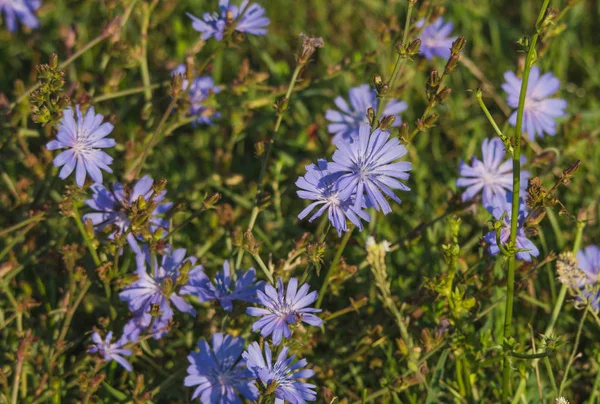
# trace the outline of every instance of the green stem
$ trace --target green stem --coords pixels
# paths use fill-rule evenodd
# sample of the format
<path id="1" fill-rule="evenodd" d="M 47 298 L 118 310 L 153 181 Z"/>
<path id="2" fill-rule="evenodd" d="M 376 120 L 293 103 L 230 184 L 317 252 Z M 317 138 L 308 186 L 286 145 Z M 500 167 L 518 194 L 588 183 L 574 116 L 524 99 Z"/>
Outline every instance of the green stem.
<path id="1" fill-rule="evenodd" d="M 115 92 L 98 96 L 92 99 L 91 104 L 98 103 L 104 101 L 136 94 L 142 93 L 146 91 L 148 87 L 143 86 L 136 88 Z M 150 90 L 158 88 L 168 83 L 156 83 L 148 86 Z"/>
<path id="2" fill-rule="evenodd" d="M 400 69 L 400 67 L 407 57 L 399 52 L 392 73 L 388 82 L 388 93 L 391 93 L 396 83 Z M 408 34 L 410 26 L 410 19 L 414 5 L 413 1 L 409 1 L 408 6 L 402 42 L 401 47 L 405 48 L 408 38 Z M 388 101 L 385 97 L 381 97 L 376 113 L 375 118 L 372 124 L 372 131 L 377 127 L 380 118 L 386 106 Z"/>
<path id="3" fill-rule="evenodd" d="M 483 102 L 481 90 L 478 89 L 476 93 L 476 97 L 480 107 L 486 116 L 499 138 L 508 146 L 510 145 L 508 139 L 508 137 L 504 134 L 502 132 L 495 121 L 484 102 Z M 510 155 L 512 155 L 514 151 L 513 152 L 512 148 L 508 150 Z"/>
<path id="4" fill-rule="evenodd" d="M 42 220 L 44 218 L 45 214 L 46 213 L 41 213 L 39 214 L 31 217 L 15 225 L 0 231 L 0 237 L 2 237 L 11 232 L 19 229 L 31 223 L 37 222 Z"/>
<path id="5" fill-rule="evenodd" d="M 529 77 L 532 65 L 535 61 L 536 51 L 535 47 L 541 30 L 540 25 L 543 19 L 550 0 L 544 0 L 543 4 L 537 19 L 535 27 L 536 31 L 532 37 L 525 62 L 519 100 L 515 131 L 513 161 L 513 190 L 511 221 L 511 229 L 509 241 L 509 247 L 513 250 L 508 262 L 507 289 L 503 340 L 512 337 L 512 324 L 516 259 L 515 249 L 518 226 L 520 182 L 521 169 L 520 165 L 521 145 L 521 137 L 523 122 L 523 117 L 528 84 Z M 510 390 L 511 368 L 509 359 L 505 357 L 503 365 L 503 370 L 502 391 L 503 403 L 507 402 L 509 398 Z"/>
<path id="6" fill-rule="evenodd" d="M 11 399 L 11 403 L 13 404 L 17 404 L 18 400 L 19 385 L 23 363 L 23 359 L 19 358 L 15 367 L 15 371 L 12 389 Z"/>
<path id="7" fill-rule="evenodd" d="M 92 241 L 89 237 L 84 227 L 81 217 L 75 204 L 73 206 L 74 218 L 76 222 L 78 228 L 91 255 L 95 264 L 97 267 L 101 265 L 101 261 L 98 255 L 95 247 Z"/>
<path id="8" fill-rule="evenodd" d="M 68 310 L 67 315 L 64 322 L 59 335 L 59 341 L 63 341 L 65 338 L 73 318 L 75 312 L 81 303 L 87 292 L 91 286 L 91 282 L 87 279 L 86 282 L 78 296 L 74 302 L 73 306 Z"/>
<path id="9" fill-rule="evenodd" d="M 568 378 L 570 368 L 575 360 L 583 328 L 587 314 L 589 309 L 589 304 L 584 310 L 584 312 L 579 323 L 578 329 L 575 341 L 572 352 L 566 367 L 563 378 L 560 385 L 558 396 L 562 396 L 563 391 L 565 386 L 565 384 Z"/>
<path id="10" fill-rule="evenodd" d="M 538 359 L 547 357 L 551 354 L 548 352 L 540 352 L 532 354 L 523 354 L 515 352 L 510 352 L 510 356 L 511 356 L 518 359 Z"/>
<path id="11" fill-rule="evenodd" d="M 286 107 L 277 114 L 277 119 L 271 136 L 268 141 L 266 150 L 262 161 L 261 168 L 258 180 L 258 184 L 254 200 L 250 220 L 247 228 L 247 232 L 251 232 L 254 226 L 260 211 L 258 204 L 261 195 L 263 191 L 265 175 L 274 144 L 277 139 L 277 135 L 283 119 L 284 114 L 288 107 Z M 293 91 L 293 90 L 304 64 L 298 64 L 295 69 L 289 83 L 287 91 L 283 102 L 288 105 Z M 235 268 L 239 268 L 241 265 L 245 249 L 240 249 L 237 256 Z"/>
<path id="12" fill-rule="evenodd" d="M 156 137 L 160 134 L 165 123 L 168 118 L 175 107 L 181 95 L 182 91 L 176 92 L 161 119 L 156 129 L 153 133 L 149 141 L 144 150 L 141 161 L 137 167 L 135 174 L 135 178 L 139 177 L 140 173 L 142 169 L 148 154 L 149 150 L 154 146 Z"/>
<path id="13" fill-rule="evenodd" d="M 552 369 L 550 364 L 549 357 L 545 357 L 544 360 L 545 365 L 551 384 L 553 391 L 553 393 L 554 397 L 558 397 L 557 392 L 557 388 L 555 380 Z"/>
<path id="14" fill-rule="evenodd" d="M 345 234 L 336 252 L 333 260 L 328 270 L 325 275 L 325 277 L 321 286 L 316 304 L 316 308 L 320 308 L 324 297 L 326 293 L 329 280 L 332 275 L 337 267 L 339 263 L 342 256 L 344 250 L 352 234 L 354 229 L 352 224 Z"/>
<path id="15" fill-rule="evenodd" d="M 152 99 L 152 90 L 150 82 L 150 76 L 148 64 L 147 51 L 147 43 L 148 31 L 150 16 L 154 7 L 147 3 L 143 3 L 144 14 L 143 17 L 141 31 L 141 43 L 142 53 L 140 61 L 140 68 L 142 79 L 144 86 L 144 95 L 146 104 L 150 103 Z"/>
<path id="16" fill-rule="evenodd" d="M 261 269 L 267 277 L 270 283 L 274 285 L 274 280 L 272 275 L 264 262 L 260 256 L 260 254 L 256 253 L 258 254 L 252 254 L 253 257 L 259 265 Z"/>

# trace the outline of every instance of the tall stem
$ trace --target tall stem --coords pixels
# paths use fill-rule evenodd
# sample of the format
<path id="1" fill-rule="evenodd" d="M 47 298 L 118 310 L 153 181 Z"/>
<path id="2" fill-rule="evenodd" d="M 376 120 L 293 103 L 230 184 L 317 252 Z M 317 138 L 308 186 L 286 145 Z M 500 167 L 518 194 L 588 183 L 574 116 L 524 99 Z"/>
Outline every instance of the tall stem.
<path id="1" fill-rule="evenodd" d="M 258 180 L 258 184 L 254 200 L 250 220 L 247 228 L 247 232 L 251 232 L 254 226 L 260 210 L 258 203 L 263 190 L 265 176 L 273 146 L 277 138 L 277 135 L 283 119 L 284 114 L 287 109 L 287 107 L 278 113 L 276 122 L 271 136 L 268 141 L 266 150 L 262 161 L 261 168 Z M 283 102 L 288 104 L 299 75 L 305 64 L 298 64 L 295 69 L 289 83 L 287 91 Z M 237 256 L 235 268 L 240 268 L 245 249 L 240 249 Z"/>
<path id="2" fill-rule="evenodd" d="M 345 233 L 340 245 L 337 250 L 333 260 L 327 271 L 319 292 L 318 298 L 316 303 L 316 307 L 320 309 L 325 293 L 326 293 L 329 280 L 332 275 L 337 267 L 341 259 L 344 250 L 352 234 L 354 229 L 352 224 L 346 233 Z"/>
<path id="3" fill-rule="evenodd" d="M 387 84 L 389 88 L 388 92 L 391 92 L 393 89 L 397 80 L 400 69 L 400 67 L 407 57 L 399 52 L 391 76 Z M 409 0 L 402 42 L 401 46 L 405 49 L 408 39 L 408 33 L 410 26 L 410 19 L 414 3 L 412 0 Z M 385 97 L 381 97 L 372 126 L 372 131 L 377 127 L 379 119 L 383 113 L 383 112 L 388 101 Z"/>
<path id="4" fill-rule="evenodd" d="M 509 243 L 512 252 L 508 264 L 507 289 L 504 328 L 504 339 L 512 337 L 512 324 L 516 259 L 516 254 L 515 250 L 518 225 L 520 181 L 521 167 L 520 168 L 521 138 L 525 103 L 530 72 L 532 66 L 535 61 L 536 52 L 535 47 L 541 31 L 541 25 L 550 0 L 544 0 L 543 4 L 537 19 L 535 27 L 536 31 L 531 39 L 525 63 L 520 93 L 515 131 L 513 161 L 513 190 L 511 220 L 511 229 Z M 502 390 L 503 402 L 505 403 L 509 400 L 511 368 L 509 359 L 505 357 L 503 365 L 503 375 Z"/>
<path id="5" fill-rule="evenodd" d="M 101 261 L 98 255 L 95 247 L 92 241 L 89 237 L 85 229 L 83 224 L 77 206 L 73 205 L 74 218 L 76 222 L 78 228 L 91 255 L 96 266 L 98 267 L 101 265 Z"/>

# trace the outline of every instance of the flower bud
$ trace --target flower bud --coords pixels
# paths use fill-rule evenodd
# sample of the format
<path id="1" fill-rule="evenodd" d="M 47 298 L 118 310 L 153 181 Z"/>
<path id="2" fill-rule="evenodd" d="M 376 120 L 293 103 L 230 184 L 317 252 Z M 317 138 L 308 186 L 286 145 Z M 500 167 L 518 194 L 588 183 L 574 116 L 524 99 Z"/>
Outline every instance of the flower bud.
<path id="1" fill-rule="evenodd" d="M 451 55 L 455 56 L 462 52 L 466 44 L 466 40 L 463 36 L 459 36 L 452 44 L 451 49 Z"/>
<path id="2" fill-rule="evenodd" d="M 58 56 L 54 53 L 52 53 L 49 57 L 49 64 L 50 68 L 54 70 L 58 68 Z"/>
<path id="3" fill-rule="evenodd" d="M 214 208 L 218 201 L 220 200 L 221 196 L 222 195 L 217 192 L 216 192 L 204 200 L 202 205 L 204 210 L 205 209 L 210 209 Z"/>
<path id="4" fill-rule="evenodd" d="M 439 119 L 439 115 L 436 113 L 434 113 L 430 115 L 423 121 L 423 125 L 425 129 L 429 129 L 435 126 L 435 122 Z"/>
<path id="5" fill-rule="evenodd" d="M 449 88 L 445 88 L 437 94 L 437 102 L 440 103 L 451 94 L 451 89 Z"/>
<path id="6" fill-rule="evenodd" d="M 382 130 L 386 130 L 392 126 L 395 120 L 395 117 L 392 115 L 388 115 L 390 116 L 385 116 L 381 121 L 379 127 Z"/>
<path id="7" fill-rule="evenodd" d="M 181 93 L 183 84 L 184 77 L 183 74 L 176 74 L 172 76 L 171 85 L 171 96 L 176 97 Z"/>
<path id="8" fill-rule="evenodd" d="M 399 138 L 401 142 L 406 143 L 408 142 L 409 136 L 409 128 L 407 123 L 405 122 L 404 122 L 400 125 L 399 132 Z"/>
<path id="9" fill-rule="evenodd" d="M 376 74 L 373 79 L 373 84 L 377 87 L 379 87 L 384 84 L 383 83 L 382 77 L 378 74 Z"/>
<path id="10" fill-rule="evenodd" d="M 160 178 L 160 179 L 154 182 L 152 187 L 153 191 L 157 194 L 159 194 L 165 190 L 166 188 L 167 180 L 164 178 Z"/>
<path id="11" fill-rule="evenodd" d="M 455 55 L 451 56 L 446 65 L 445 69 L 444 74 L 448 74 L 454 71 L 455 70 L 459 59 L 459 55 Z"/>
<path id="12" fill-rule="evenodd" d="M 437 70 L 436 69 L 432 69 L 429 75 L 429 78 L 427 82 L 427 86 L 432 88 L 433 89 L 438 87 L 440 83 L 439 74 Z"/>
<path id="13" fill-rule="evenodd" d="M 413 56 L 419 53 L 421 44 L 421 39 L 417 39 L 408 44 L 406 48 L 406 52 L 409 56 Z"/>
<path id="14" fill-rule="evenodd" d="M 373 124 L 375 120 L 375 112 L 373 108 L 371 107 L 370 106 L 367 110 L 367 114 L 366 115 L 370 125 L 373 126 Z"/>

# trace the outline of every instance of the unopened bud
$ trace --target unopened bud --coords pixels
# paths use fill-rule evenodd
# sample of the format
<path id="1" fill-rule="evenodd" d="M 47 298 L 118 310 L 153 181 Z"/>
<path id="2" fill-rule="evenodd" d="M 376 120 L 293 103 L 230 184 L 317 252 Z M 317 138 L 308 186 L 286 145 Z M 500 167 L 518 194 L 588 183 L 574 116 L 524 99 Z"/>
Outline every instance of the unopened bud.
<path id="1" fill-rule="evenodd" d="M 445 88 L 437 94 L 437 99 L 438 103 L 440 103 L 451 94 L 451 89 L 449 88 Z"/>
<path id="2" fill-rule="evenodd" d="M 395 120 L 395 116 L 391 115 L 387 116 L 385 116 L 381 121 L 379 127 L 382 130 L 386 130 L 392 126 Z"/>
<path id="3" fill-rule="evenodd" d="M 374 109 L 371 107 L 370 106 L 367 110 L 367 111 L 366 115 L 370 125 L 373 126 L 373 125 L 375 118 L 375 114 L 376 116 Z"/>
<path id="4" fill-rule="evenodd" d="M 161 178 L 155 182 L 154 183 L 152 188 L 156 194 L 159 194 L 163 192 L 166 188 L 167 182 L 166 178 Z"/>
<path id="5" fill-rule="evenodd" d="M 407 45 L 406 52 L 409 56 L 413 56 L 419 53 L 421 44 L 421 40 L 420 39 L 416 39 L 409 44 Z"/>
<path id="6" fill-rule="evenodd" d="M 231 9 L 228 9 L 226 13 L 226 23 L 227 25 L 231 25 L 233 22 L 234 21 L 233 12 Z"/>
<path id="7" fill-rule="evenodd" d="M 58 68 L 58 56 L 54 53 L 52 53 L 49 57 L 49 64 L 50 68 L 54 70 Z"/>
<path id="8" fill-rule="evenodd" d="M 203 208 L 206 209 L 210 209 L 214 208 L 221 197 L 221 196 L 218 192 L 213 194 L 207 198 L 203 201 Z"/>
<path id="9" fill-rule="evenodd" d="M 427 86 L 432 88 L 433 89 L 438 87 L 440 83 L 439 74 L 437 70 L 436 69 L 432 69 L 429 75 L 429 80 L 428 78 Z"/>
<path id="10" fill-rule="evenodd" d="M 425 129 L 429 129 L 433 127 L 438 119 L 439 119 L 439 115 L 436 113 L 434 113 L 430 115 L 423 121 L 423 125 Z"/>
<path id="11" fill-rule="evenodd" d="M 184 78 L 183 74 L 174 74 L 171 81 L 171 92 L 173 97 L 174 97 L 178 96 L 181 92 Z"/>
<path id="12" fill-rule="evenodd" d="M 383 81 L 381 76 L 378 74 L 376 74 L 373 79 L 373 84 L 377 87 L 383 85 Z"/>
<path id="13" fill-rule="evenodd" d="M 542 21 L 540 29 L 554 23 L 555 18 L 559 15 L 559 10 L 555 8 L 548 7 L 545 14 L 543 21 Z"/>
<path id="14" fill-rule="evenodd" d="M 286 111 L 288 106 L 289 100 L 284 97 L 274 102 L 273 107 L 274 108 L 276 113 L 279 115 Z"/>
<path id="15" fill-rule="evenodd" d="M 581 164 L 581 160 L 577 160 L 577 161 L 563 171 L 564 180 L 562 181 L 568 181 L 576 172 L 579 168 Z"/>
<path id="16" fill-rule="evenodd" d="M 451 48 L 451 53 L 453 56 L 458 54 L 462 52 L 466 44 L 466 40 L 463 36 L 459 36 L 452 44 Z"/>
<path id="17" fill-rule="evenodd" d="M 147 205 L 145 198 L 141 195 L 140 195 L 136 201 L 136 206 L 138 210 L 138 211 L 142 211 L 146 209 Z"/>
<path id="18" fill-rule="evenodd" d="M 407 123 L 405 122 L 401 124 L 399 130 L 399 139 L 404 143 L 406 143 L 408 141 L 409 135 L 409 128 Z"/>

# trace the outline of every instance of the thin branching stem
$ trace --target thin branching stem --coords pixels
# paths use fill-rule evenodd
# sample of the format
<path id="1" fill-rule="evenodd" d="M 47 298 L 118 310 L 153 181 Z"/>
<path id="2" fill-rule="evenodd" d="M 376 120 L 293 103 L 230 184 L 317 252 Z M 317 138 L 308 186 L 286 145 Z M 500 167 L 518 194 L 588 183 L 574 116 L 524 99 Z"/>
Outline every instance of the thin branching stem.
<path id="1" fill-rule="evenodd" d="M 260 212 L 259 200 L 263 191 L 265 178 L 268 165 L 274 144 L 277 139 L 278 132 L 282 122 L 284 114 L 290 101 L 290 99 L 297 81 L 304 64 L 298 64 L 295 69 L 290 80 L 286 94 L 283 102 L 287 106 L 278 112 L 276 122 L 272 134 L 267 143 L 266 148 L 261 164 L 260 174 L 259 175 L 257 188 L 254 199 L 253 206 L 249 223 L 247 227 L 247 232 L 251 232 L 254 227 L 257 218 Z M 241 265 L 245 249 L 240 249 L 237 256 L 235 268 L 239 268 Z"/>

